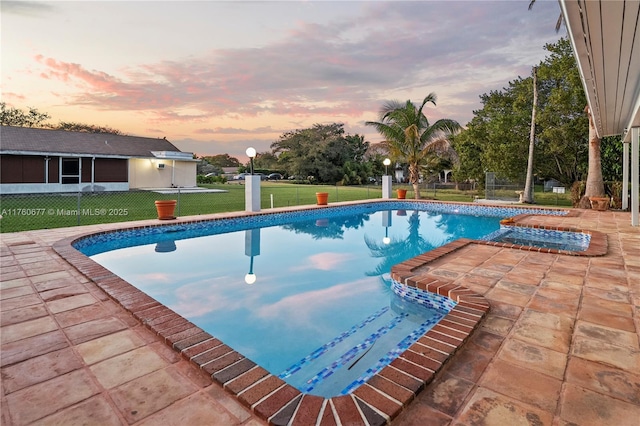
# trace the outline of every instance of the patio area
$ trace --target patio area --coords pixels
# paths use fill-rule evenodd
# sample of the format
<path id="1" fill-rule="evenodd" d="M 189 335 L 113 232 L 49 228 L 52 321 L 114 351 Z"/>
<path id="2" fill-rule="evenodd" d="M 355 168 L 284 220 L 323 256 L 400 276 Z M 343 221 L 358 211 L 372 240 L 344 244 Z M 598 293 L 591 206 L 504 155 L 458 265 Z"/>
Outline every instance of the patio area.
<path id="1" fill-rule="evenodd" d="M 606 234 L 608 248 L 605 256 L 583 257 L 520 250 L 470 243 L 421 267 L 423 276 L 458 284 L 486 297 L 491 309 L 470 338 L 436 374 L 431 382 L 406 406 L 389 399 L 385 404 L 396 404 L 393 425 L 603 425 L 637 425 L 640 412 L 640 230 L 629 223 L 629 213 L 586 211 L 571 217 L 530 216 L 524 223 L 592 230 Z M 258 425 L 266 422 L 171 347 L 55 252 L 52 244 L 74 235 L 122 227 L 122 223 L 5 234 L 1 235 L 0 321 L 2 390 L 0 422 L 4 425 L 50 424 L 141 425 Z M 348 396 L 354 408 L 349 417 L 332 403 L 321 406 L 321 424 L 367 424 L 367 414 L 358 409 L 357 396 Z M 301 416 L 293 416 L 292 424 L 303 424 Z M 154 220 L 135 223 L 140 226 L 159 223 Z"/>

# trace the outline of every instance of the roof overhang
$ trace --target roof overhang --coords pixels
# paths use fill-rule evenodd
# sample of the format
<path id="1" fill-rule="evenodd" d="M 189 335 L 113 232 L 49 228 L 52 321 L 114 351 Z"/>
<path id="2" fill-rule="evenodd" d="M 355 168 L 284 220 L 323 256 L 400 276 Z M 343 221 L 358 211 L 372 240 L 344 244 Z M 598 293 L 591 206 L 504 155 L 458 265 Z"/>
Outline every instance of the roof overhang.
<path id="1" fill-rule="evenodd" d="M 65 157 L 98 158 L 121 159 L 141 159 L 164 160 L 174 160 L 184 162 L 196 162 L 200 160 L 194 159 L 192 153 L 177 152 L 174 154 L 168 154 L 171 152 L 165 151 L 154 151 L 151 156 L 130 156 L 106 154 L 84 153 L 53 152 L 51 151 L 36 151 L 14 150 L 0 150 L 0 154 L 7 155 L 43 156 L 46 157 Z"/>
<path id="2" fill-rule="evenodd" d="M 599 136 L 623 135 L 626 142 L 631 138 L 628 131 L 633 127 L 640 127 L 640 32 L 638 28 L 640 21 L 640 1 L 621 0 L 617 1 L 597 0 L 559 0 L 560 5 L 577 61 L 588 102 Z"/>
<path id="3" fill-rule="evenodd" d="M 180 160 L 184 161 L 193 160 L 194 154 L 189 152 L 173 151 L 151 151 L 151 154 L 157 159 Z"/>
<path id="4" fill-rule="evenodd" d="M 56 152 L 48 151 L 36 151 L 14 150 L 0 150 L 0 154 L 7 155 L 18 155 L 33 156 L 56 157 L 65 157 L 100 158 L 123 159 L 134 158 L 130 156 L 117 155 L 103 154 L 81 153 Z"/>

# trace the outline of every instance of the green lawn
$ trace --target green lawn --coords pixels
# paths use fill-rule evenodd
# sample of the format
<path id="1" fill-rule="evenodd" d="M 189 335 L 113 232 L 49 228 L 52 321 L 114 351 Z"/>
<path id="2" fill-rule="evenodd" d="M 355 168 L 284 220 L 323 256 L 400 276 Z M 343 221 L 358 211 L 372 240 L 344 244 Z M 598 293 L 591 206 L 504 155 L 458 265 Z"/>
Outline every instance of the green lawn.
<path id="1" fill-rule="evenodd" d="M 151 219 L 157 217 L 154 201 L 160 199 L 179 199 L 176 215 L 185 216 L 244 210 L 245 186 L 240 184 L 225 184 L 203 185 L 203 187 L 223 190 L 226 192 L 190 194 L 161 194 L 144 191 L 133 191 L 124 193 L 68 194 L 48 194 L 21 196 L 0 195 L 0 232 L 12 232 L 36 229 L 47 229 L 71 226 Z M 292 184 L 285 182 L 261 182 L 261 208 L 266 209 L 274 207 L 315 204 L 315 192 L 329 192 L 329 204 L 334 202 L 381 198 L 381 186 L 355 187 Z M 477 194 L 471 191 L 439 190 L 420 190 L 423 198 L 447 201 L 471 202 Z M 569 194 L 559 194 L 535 192 L 536 204 L 567 206 L 571 205 Z M 407 198 L 413 198 L 413 192 L 410 186 L 404 185 L 408 189 Z"/>

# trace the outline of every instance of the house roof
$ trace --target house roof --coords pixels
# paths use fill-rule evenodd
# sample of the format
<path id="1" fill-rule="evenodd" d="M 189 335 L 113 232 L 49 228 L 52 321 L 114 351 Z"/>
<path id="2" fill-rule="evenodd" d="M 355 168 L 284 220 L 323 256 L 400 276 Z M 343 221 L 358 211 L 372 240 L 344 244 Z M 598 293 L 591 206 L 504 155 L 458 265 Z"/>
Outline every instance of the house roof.
<path id="1" fill-rule="evenodd" d="M 183 159 L 192 159 L 192 153 L 184 153 L 171 143 L 165 139 L 117 135 L 102 133 L 72 132 L 60 130 L 7 126 L 0 126 L 0 153 L 7 154 L 30 154 L 65 155 L 76 156 L 81 155 L 107 157 L 128 157 Z"/>
<path id="2" fill-rule="evenodd" d="M 638 28 L 640 21 L 640 1 L 568 0 L 560 0 L 561 8 L 579 67 L 589 106 L 593 116 L 599 137 L 624 134 L 633 127 L 640 127 L 640 32 Z"/>

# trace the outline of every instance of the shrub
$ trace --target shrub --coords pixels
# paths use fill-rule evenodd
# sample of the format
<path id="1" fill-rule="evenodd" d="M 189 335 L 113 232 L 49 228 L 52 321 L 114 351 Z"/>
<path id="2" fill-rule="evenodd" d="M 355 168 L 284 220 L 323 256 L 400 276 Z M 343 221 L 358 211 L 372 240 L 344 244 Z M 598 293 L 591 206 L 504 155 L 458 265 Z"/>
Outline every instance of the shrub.
<path id="1" fill-rule="evenodd" d="M 610 208 L 619 209 L 622 207 L 622 182 L 616 181 L 604 182 L 605 194 L 611 199 Z M 575 181 L 571 188 L 571 199 L 573 207 L 582 208 L 591 208 L 587 204 L 586 206 L 587 200 L 582 200 L 586 189 L 586 181 Z M 581 200 L 584 204 L 581 204 Z"/>

